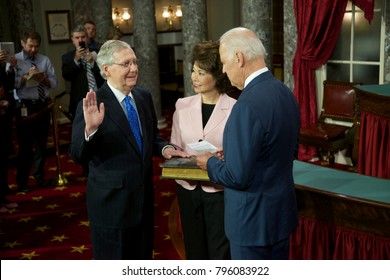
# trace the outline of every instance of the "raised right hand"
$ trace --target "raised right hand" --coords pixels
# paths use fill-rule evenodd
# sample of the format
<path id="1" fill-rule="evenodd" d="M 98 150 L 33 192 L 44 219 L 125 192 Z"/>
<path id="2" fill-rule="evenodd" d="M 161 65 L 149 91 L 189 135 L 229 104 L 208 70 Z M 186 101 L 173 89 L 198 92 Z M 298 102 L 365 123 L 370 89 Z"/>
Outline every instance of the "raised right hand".
<path id="1" fill-rule="evenodd" d="M 96 93 L 92 90 L 90 90 L 87 94 L 85 98 L 83 98 L 83 110 L 86 126 L 85 130 L 88 137 L 92 132 L 93 132 L 97 130 L 102 122 L 103 122 L 105 110 L 104 105 L 103 103 L 100 103 L 99 108 L 97 104 Z"/>

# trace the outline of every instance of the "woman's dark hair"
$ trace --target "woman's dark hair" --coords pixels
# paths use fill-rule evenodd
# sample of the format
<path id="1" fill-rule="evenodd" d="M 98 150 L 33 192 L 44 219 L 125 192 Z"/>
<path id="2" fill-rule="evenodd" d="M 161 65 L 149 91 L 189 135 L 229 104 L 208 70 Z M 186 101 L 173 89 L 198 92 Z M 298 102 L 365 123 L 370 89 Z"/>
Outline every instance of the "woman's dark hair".
<path id="1" fill-rule="evenodd" d="M 226 74 L 222 72 L 222 65 L 219 54 L 219 41 L 204 41 L 199 43 L 193 48 L 192 52 L 191 61 L 193 66 L 196 62 L 199 67 L 209 73 L 215 78 L 216 82 L 216 89 L 221 93 L 227 93 L 235 89 L 231 84 Z"/>

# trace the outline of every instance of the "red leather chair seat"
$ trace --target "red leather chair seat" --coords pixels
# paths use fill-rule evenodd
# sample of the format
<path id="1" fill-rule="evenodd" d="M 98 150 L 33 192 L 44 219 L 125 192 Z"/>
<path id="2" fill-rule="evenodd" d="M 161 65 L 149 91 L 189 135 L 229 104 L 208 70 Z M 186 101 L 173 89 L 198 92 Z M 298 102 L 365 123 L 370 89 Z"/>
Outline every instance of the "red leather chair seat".
<path id="1" fill-rule="evenodd" d="M 327 141 L 336 139 L 344 137 L 346 133 L 349 129 L 349 127 L 346 127 L 338 125 L 323 123 L 317 123 L 315 124 L 305 128 L 301 128 L 300 131 L 300 135 L 301 137 L 305 137 L 314 138 Z"/>

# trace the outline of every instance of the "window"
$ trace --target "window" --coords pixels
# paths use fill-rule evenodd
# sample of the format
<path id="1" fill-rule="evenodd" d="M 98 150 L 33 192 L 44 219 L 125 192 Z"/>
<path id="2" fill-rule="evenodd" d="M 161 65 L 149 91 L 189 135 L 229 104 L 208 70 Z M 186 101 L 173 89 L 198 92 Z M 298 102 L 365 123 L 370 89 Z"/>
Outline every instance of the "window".
<path id="1" fill-rule="evenodd" d="M 385 26 L 382 14 L 383 9 L 382 6 L 382 0 L 375 0 L 375 5 L 374 16 L 370 25 L 364 17 L 364 12 L 356 6 L 349 2 L 344 16 L 341 32 L 332 55 L 328 61 L 326 67 L 326 78 L 329 80 L 351 82 L 361 82 L 364 84 L 374 84 L 383 83 L 384 65 L 384 46 Z"/>

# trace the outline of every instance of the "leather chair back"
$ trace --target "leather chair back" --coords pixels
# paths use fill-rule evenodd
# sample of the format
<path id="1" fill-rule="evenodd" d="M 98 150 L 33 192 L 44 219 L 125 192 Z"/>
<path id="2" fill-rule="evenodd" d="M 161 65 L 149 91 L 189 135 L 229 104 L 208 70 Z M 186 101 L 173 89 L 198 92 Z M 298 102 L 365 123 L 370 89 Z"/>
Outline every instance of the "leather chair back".
<path id="1" fill-rule="evenodd" d="M 353 121 L 355 114 L 355 91 L 352 86 L 356 83 L 349 83 L 329 81 L 324 81 L 324 86 L 323 105 L 321 115 L 324 118 L 330 118 L 335 120 L 348 121 Z"/>

